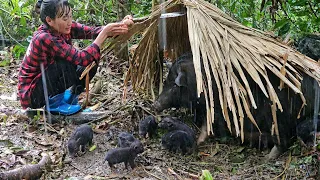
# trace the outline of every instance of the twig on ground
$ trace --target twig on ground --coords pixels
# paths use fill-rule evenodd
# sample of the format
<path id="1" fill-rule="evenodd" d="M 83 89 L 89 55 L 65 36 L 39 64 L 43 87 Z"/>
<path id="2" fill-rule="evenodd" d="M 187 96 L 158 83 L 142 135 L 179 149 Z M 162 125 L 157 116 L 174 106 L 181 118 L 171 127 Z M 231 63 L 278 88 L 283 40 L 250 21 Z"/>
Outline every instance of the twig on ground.
<path id="1" fill-rule="evenodd" d="M 257 177 L 259 177 L 258 172 L 257 174 L 256 166 L 252 167 L 254 168 L 254 171 Z"/>
<path id="2" fill-rule="evenodd" d="M 286 162 L 286 164 L 285 168 L 282 173 L 281 173 L 277 176 L 272 179 L 277 179 L 283 175 L 284 175 L 287 170 L 288 169 L 292 158 L 291 153 L 290 151 L 288 159 Z"/>
<path id="3" fill-rule="evenodd" d="M 191 177 L 192 178 L 199 179 L 199 176 L 185 171 L 181 170 L 176 170 L 179 172 L 187 175 Z"/>
<path id="4" fill-rule="evenodd" d="M 117 97 L 111 97 L 111 98 L 104 101 L 100 106 L 100 107 L 104 107 L 107 103 L 108 104 L 116 98 Z"/>
<path id="5" fill-rule="evenodd" d="M 138 107 L 145 111 L 149 114 L 154 116 L 156 115 L 152 113 L 144 107 L 143 107 L 139 105 L 135 105 L 135 107 Z"/>
<path id="6" fill-rule="evenodd" d="M 45 112 L 43 109 L 42 111 L 44 115 L 43 114 L 44 126 L 45 133 L 47 133 L 47 118 L 46 117 Z M 48 120 L 51 124 L 52 121 L 51 120 L 51 117 L 49 117 Z"/>
<path id="7" fill-rule="evenodd" d="M 180 176 L 174 171 L 170 168 L 167 168 L 168 172 L 172 175 L 179 180 L 182 180 L 182 177 Z"/>
<path id="8" fill-rule="evenodd" d="M 83 172 L 83 170 L 77 167 L 71 163 L 69 164 L 76 169 L 81 172 Z"/>
<path id="9" fill-rule="evenodd" d="M 135 110 L 134 111 L 134 112 L 137 118 L 137 121 L 140 122 L 141 120 L 141 119 L 138 112 Z"/>
<path id="10" fill-rule="evenodd" d="M 149 172 L 143 168 L 146 173 L 160 180 L 162 180 L 162 178 L 160 178 L 157 176 Z"/>
<path id="11" fill-rule="evenodd" d="M 112 112 L 114 111 L 107 113 L 99 118 L 96 119 L 88 122 L 88 124 L 91 123 L 95 123 L 101 121 L 115 112 Z"/>
<path id="12" fill-rule="evenodd" d="M 90 102 L 89 97 L 89 82 L 90 80 L 89 73 L 86 74 L 85 85 L 86 91 L 85 92 L 86 96 L 85 100 L 84 107 L 81 108 L 85 108 L 90 104 L 89 100 Z"/>
<path id="13" fill-rule="evenodd" d="M 54 132 L 58 134 L 60 133 L 55 129 L 55 128 L 51 126 L 52 125 L 48 123 L 46 124 L 49 131 Z M 42 124 L 42 123 L 41 122 L 41 124 Z"/>
<path id="14" fill-rule="evenodd" d="M 122 121 L 122 119 L 118 119 L 118 120 L 113 121 L 108 124 L 110 125 L 114 124 L 121 121 Z"/>
<path id="15" fill-rule="evenodd" d="M 112 174 L 112 175 L 104 177 L 96 176 L 92 176 L 90 175 L 85 177 L 84 179 L 90 179 L 101 180 L 116 179 L 120 179 L 124 177 L 125 176 L 121 175 Z"/>
<path id="16" fill-rule="evenodd" d="M 190 164 L 197 165 L 217 165 L 215 163 L 201 162 L 190 162 Z"/>

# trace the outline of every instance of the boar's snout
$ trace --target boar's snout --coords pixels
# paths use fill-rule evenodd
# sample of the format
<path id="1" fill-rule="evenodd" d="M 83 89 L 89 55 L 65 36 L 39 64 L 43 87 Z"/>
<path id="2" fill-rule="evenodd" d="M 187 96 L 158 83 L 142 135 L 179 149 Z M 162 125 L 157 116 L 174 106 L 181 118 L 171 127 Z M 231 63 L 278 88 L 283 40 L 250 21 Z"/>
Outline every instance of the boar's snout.
<path id="1" fill-rule="evenodd" d="M 163 109 L 163 108 L 160 102 L 159 101 L 155 101 L 153 104 L 154 111 L 155 109 L 157 112 L 161 112 Z"/>
<path id="2" fill-rule="evenodd" d="M 146 130 L 139 130 L 139 136 L 145 138 L 147 133 Z"/>

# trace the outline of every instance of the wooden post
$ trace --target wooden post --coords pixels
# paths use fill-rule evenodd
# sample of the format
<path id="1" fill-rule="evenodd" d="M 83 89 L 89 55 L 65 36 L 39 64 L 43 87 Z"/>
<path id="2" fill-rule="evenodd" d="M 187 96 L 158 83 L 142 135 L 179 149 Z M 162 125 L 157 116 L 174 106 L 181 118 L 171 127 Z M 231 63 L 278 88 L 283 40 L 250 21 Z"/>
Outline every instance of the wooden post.
<path id="1" fill-rule="evenodd" d="M 126 61 L 130 60 L 129 59 L 128 50 L 128 43 L 124 43 L 119 46 L 115 48 L 115 53 L 117 57 Z M 120 21 L 127 15 L 126 12 L 126 5 L 127 7 L 126 1 L 119 0 L 117 3 L 117 11 L 118 21 Z"/>

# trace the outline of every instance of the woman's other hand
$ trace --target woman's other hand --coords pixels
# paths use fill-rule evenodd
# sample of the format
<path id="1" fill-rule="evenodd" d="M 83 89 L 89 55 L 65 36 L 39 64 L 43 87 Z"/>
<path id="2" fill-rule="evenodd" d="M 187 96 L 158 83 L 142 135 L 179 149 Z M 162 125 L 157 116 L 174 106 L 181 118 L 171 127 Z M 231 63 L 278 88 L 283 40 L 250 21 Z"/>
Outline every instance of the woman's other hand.
<path id="1" fill-rule="evenodd" d="M 126 34 L 128 31 L 128 27 L 125 23 L 121 22 L 119 23 L 110 23 L 105 26 L 103 30 L 103 34 L 104 33 L 109 37 L 115 36 L 123 34 Z"/>

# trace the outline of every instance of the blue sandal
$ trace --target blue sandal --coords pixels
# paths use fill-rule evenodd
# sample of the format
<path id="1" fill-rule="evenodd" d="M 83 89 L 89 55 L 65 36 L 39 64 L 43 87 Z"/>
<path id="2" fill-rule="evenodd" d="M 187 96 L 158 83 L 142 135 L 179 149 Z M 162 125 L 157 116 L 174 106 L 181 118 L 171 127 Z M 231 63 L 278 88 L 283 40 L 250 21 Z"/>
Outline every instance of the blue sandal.
<path id="1" fill-rule="evenodd" d="M 71 92 L 68 88 L 65 92 L 61 93 L 49 98 L 49 109 L 50 113 L 54 114 L 69 115 L 75 114 L 81 110 L 81 107 L 78 103 L 78 96 L 80 95 L 71 94 Z"/>

